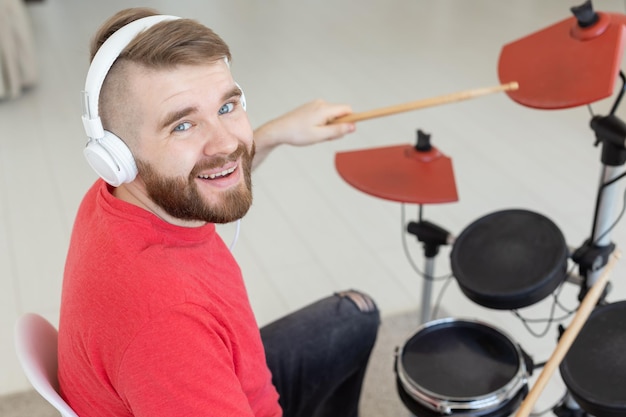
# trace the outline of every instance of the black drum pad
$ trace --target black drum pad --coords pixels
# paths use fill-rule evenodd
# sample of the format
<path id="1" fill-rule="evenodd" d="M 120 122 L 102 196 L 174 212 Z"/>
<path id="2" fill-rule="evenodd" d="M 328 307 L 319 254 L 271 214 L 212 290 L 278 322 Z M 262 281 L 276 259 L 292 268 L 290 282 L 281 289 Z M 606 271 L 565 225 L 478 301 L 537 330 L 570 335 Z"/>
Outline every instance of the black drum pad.
<path id="1" fill-rule="evenodd" d="M 560 373 L 564 381 L 574 398 L 585 411 L 597 417 L 626 417 L 626 300 L 595 308 L 578 335 L 560 366 Z"/>
<path id="2" fill-rule="evenodd" d="M 477 220 L 468 226 L 457 238 L 451 252 L 451 268 L 464 294 L 471 300 L 482 306 L 495 309 L 515 309 L 529 306 L 543 299 L 553 292 L 566 277 L 568 251 L 564 237 L 559 228 L 549 219 L 537 213 L 520 209 L 512 209 L 492 213 Z"/>
<path id="3" fill-rule="evenodd" d="M 423 393 L 432 393 L 437 397 L 453 401 L 476 400 L 485 400 L 492 398 L 508 388 L 518 378 L 525 374 L 525 369 L 521 363 L 521 349 L 506 336 L 494 328 L 473 321 L 453 320 L 426 327 L 411 337 L 406 343 L 399 358 L 402 367 L 415 389 Z M 467 410 L 467 415 L 505 416 L 518 406 L 528 391 L 525 383 L 522 389 L 514 395 L 509 402 L 492 406 L 488 409 Z M 410 397 L 402 383 L 398 379 L 398 386 L 401 398 L 407 407 L 419 417 L 431 417 L 440 413 L 429 410 Z"/>

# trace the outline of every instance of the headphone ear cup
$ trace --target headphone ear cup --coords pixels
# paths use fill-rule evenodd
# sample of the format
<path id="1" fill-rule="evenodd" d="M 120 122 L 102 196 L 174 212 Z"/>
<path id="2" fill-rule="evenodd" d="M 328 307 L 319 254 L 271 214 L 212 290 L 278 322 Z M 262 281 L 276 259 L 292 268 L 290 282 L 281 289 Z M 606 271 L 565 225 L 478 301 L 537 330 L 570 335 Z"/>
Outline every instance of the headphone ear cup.
<path id="1" fill-rule="evenodd" d="M 100 139 L 90 139 L 84 150 L 84 154 L 89 164 L 99 176 L 112 186 L 117 187 L 124 183 L 132 182 L 137 174 L 137 167 L 131 152 L 127 145 L 118 137 L 114 134 L 108 131 L 104 131 L 104 136 Z"/>

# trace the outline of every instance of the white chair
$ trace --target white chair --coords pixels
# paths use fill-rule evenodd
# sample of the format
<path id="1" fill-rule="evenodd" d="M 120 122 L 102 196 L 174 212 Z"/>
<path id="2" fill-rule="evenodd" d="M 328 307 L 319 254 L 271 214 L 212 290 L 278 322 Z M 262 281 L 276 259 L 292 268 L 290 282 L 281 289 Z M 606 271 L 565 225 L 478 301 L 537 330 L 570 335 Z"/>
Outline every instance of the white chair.
<path id="1" fill-rule="evenodd" d="M 18 358 L 29 381 L 40 395 L 59 411 L 63 417 L 78 417 L 77 415 L 58 393 L 59 387 L 57 372 L 58 367 L 57 358 L 57 344 L 58 334 L 57 329 L 44 318 L 36 314 L 28 313 L 19 318 L 15 327 L 15 344 Z"/>

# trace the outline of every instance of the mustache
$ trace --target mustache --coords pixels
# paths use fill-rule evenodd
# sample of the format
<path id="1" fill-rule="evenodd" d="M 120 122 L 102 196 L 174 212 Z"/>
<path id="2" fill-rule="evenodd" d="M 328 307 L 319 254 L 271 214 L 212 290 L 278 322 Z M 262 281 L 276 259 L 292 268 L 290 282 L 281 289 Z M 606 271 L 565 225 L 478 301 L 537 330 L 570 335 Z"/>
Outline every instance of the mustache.
<path id="1" fill-rule="evenodd" d="M 199 162 L 195 165 L 192 171 L 190 176 L 194 178 L 202 171 L 221 167 L 230 162 L 233 162 L 239 159 L 243 155 L 248 153 L 245 145 L 239 144 L 236 150 L 230 154 L 225 156 L 216 156 L 210 157 Z"/>

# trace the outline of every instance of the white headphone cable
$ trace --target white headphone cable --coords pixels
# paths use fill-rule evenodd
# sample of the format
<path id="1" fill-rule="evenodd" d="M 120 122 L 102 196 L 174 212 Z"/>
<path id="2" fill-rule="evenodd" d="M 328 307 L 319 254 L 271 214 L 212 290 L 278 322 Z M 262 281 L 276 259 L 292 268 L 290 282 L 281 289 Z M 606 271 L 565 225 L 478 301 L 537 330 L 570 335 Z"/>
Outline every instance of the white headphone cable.
<path id="1" fill-rule="evenodd" d="M 229 250 L 232 252 L 233 249 L 238 240 L 240 232 L 241 224 L 241 219 L 238 219 L 236 222 L 236 226 L 235 235 L 229 247 Z"/>

